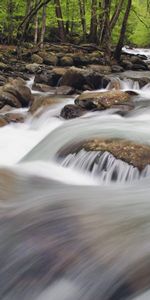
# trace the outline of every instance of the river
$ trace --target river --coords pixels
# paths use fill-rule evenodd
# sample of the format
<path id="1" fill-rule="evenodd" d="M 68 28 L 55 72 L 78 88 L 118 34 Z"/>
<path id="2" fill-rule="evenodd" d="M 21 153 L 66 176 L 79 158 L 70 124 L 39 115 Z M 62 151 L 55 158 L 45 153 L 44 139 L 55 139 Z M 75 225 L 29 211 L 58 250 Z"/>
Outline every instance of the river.
<path id="1" fill-rule="evenodd" d="M 68 103 L 73 103 L 74 99 L 70 98 L 52 106 L 37 118 L 28 116 L 24 124 L 10 124 L 0 129 L 0 186 L 1 204 L 0 216 L 0 300 L 7 300 L 92 300 L 120 300 L 124 299 L 143 300 L 150 299 L 150 180 L 149 165 L 142 177 L 134 167 L 127 164 L 110 156 L 107 174 L 102 172 L 101 165 L 104 157 L 90 170 L 97 153 L 86 153 L 83 149 L 76 155 L 71 154 L 64 158 L 60 158 L 58 153 L 63 148 L 93 137 L 123 138 L 150 145 L 150 83 L 141 89 L 138 84 L 131 80 L 121 80 L 121 90 L 133 90 L 139 93 L 136 100 L 136 108 L 125 117 L 118 114 L 116 108 L 101 112 L 90 112 L 79 118 L 67 121 L 59 117 L 62 107 Z M 112 180 L 112 173 L 115 167 L 117 171 L 116 181 Z M 146 49 L 143 53 L 140 48 L 140 54 L 149 55 Z M 32 88 L 33 77 L 27 84 Z M 27 114 L 27 109 L 19 109 L 22 113 Z"/>

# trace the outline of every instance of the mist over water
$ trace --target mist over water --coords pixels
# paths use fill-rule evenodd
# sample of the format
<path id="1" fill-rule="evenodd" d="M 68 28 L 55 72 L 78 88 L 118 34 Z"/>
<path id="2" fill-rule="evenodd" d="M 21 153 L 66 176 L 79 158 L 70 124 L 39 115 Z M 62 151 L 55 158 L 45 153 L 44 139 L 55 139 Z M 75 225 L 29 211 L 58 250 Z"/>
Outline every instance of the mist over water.
<path id="1" fill-rule="evenodd" d="M 124 117 L 119 114 L 116 108 L 100 112 L 90 112 L 79 118 L 67 121 L 59 117 L 62 107 L 68 103 L 73 103 L 73 97 L 53 106 L 36 118 L 28 114 L 25 124 L 10 124 L 0 129 L 0 194 L 1 198 L 0 223 L 0 299 L 5 300 L 93 300 L 150 300 L 150 167 L 148 166 L 140 173 L 138 169 L 116 158 L 108 152 L 92 151 L 87 152 L 82 148 L 78 153 L 72 152 L 64 156 L 59 155 L 62 150 L 92 138 L 119 138 L 150 145 L 150 107 L 149 102 L 150 84 L 140 89 L 137 83 L 131 80 L 121 80 L 121 90 L 136 90 L 139 94 L 135 99 L 135 109 Z M 33 79 L 27 84 L 32 87 Z"/>

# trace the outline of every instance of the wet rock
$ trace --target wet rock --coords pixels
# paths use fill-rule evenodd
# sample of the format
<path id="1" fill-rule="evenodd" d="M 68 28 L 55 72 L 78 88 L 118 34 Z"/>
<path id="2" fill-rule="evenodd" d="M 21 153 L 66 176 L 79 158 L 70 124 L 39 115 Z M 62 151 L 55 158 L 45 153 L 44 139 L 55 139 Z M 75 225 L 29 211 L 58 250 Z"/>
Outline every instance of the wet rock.
<path id="1" fill-rule="evenodd" d="M 120 90 L 121 88 L 121 84 L 119 79 L 117 78 L 113 78 L 110 82 L 108 86 L 107 87 L 108 90 L 113 90 L 111 89 Z"/>
<path id="2" fill-rule="evenodd" d="M 63 66 L 73 66 L 74 62 L 72 57 L 70 56 L 66 56 L 68 55 L 64 56 L 60 59 L 60 65 Z"/>
<path id="3" fill-rule="evenodd" d="M 54 96 L 48 96 L 44 97 L 42 96 L 35 98 L 31 106 L 29 111 L 33 114 L 41 110 L 42 111 L 50 106 L 61 102 L 63 100 L 59 98 Z"/>
<path id="4" fill-rule="evenodd" d="M 21 106 L 21 104 L 17 98 L 12 94 L 8 92 L 4 91 L 1 88 L 0 90 L 0 98 L 1 108 L 6 105 L 9 105 L 13 107 L 20 108 Z"/>
<path id="5" fill-rule="evenodd" d="M 43 63 L 43 58 L 36 54 L 33 54 L 31 58 L 32 62 L 32 63 L 41 64 Z"/>
<path id="6" fill-rule="evenodd" d="M 26 71 L 28 71 L 32 74 L 36 73 L 40 68 L 40 65 L 36 63 L 31 63 L 33 64 L 27 64 L 25 67 Z"/>
<path id="7" fill-rule="evenodd" d="M 59 86 L 61 87 L 57 87 L 56 90 L 56 94 L 59 95 L 73 95 L 75 93 L 75 89 L 69 86 Z"/>
<path id="8" fill-rule="evenodd" d="M 51 93 L 55 93 L 56 92 L 56 88 L 53 87 L 45 84 L 37 83 L 33 85 L 32 88 L 32 89 L 36 91 L 43 92 L 47 93 L 47 92 Z"/>
<path id="9" fill-rule="evenodd" d="M 41 84 L 45 84 L 53 87 L 58 85 L 59 80 L 61 77 L 62 76 L 58 73 L 52 70 L 53 71 L 43 71 L 35 75 L 35 81 L 34 79 L 35 84 L 39 83 Z"/>
<path id="10" fill-rule="evenodd" d="M 139 64 L 133 64 L 132 70 L 146 70 L 144 71 L 148 70 L 148 66 L 147 65 Z"/>
<path id="11" fill-rule="evenodd" d="M 90 68 L 86 69 L 71 67 L 72 68 L 68 69 L 62 77 L 59 83 L 60 86 L 65 85 L 70 86 L 78 90 L 83 90 L 85 85 L 87 85 L 92 89 L 96 89 L 104 87 L 106 87 L 110 79 L 107 80 L 104 76 L 95 71 L 91 70 Z"/>
<path id="12" fill-rule="evenodd" d="M 131 100 L 133 96 L 137 95 L 138 94 L 131 91 L 127 91 L 125 92 L 117 90 L 110 90 L 112 91 L 101 92 L 97 92 L 83 93 L 75 99 L 75 104 L 80 106 L 86 109 L 90 110 L 95 109 L 99 109 L 101 110 L 105 109 L 110 108 L 114 105 L 118 105 L 123 104 Z"/>
<path id="13" fill-rule="evenodd" d="M 116 157 L 118 159 L 120 159 L 136 167 L 141 171 L 149 164 L 150 164 L 150 147 L 149 145 L 145 145 L 139 144 L 134 142 L 121 139 L 94 139 L 92 140 L 84 143 L 83 148 L 88 151 L 102 151 L 102 152 L 106 151 L 110 153 Z"/>
<path id="14" fill-rule="evenodd" d="M 76 105 L 70 105 L 72 104 L 68 105 L 64 106 L 64 107 L 61 111 L 60 116 L 64 118 L 65 119 L 70 119 L 79 117 L 83 115 L 87 112 L 86 110 Z"/>
<path id="15" fill-rule="evenodd" d="M 16 80 L 15 80 L 10 83 L 6 84 L 3 88 L 4 93 L 6 93 L 10 94 L 16 98 L 21 104 L 22 107 L 26 107 L 27 106 L 33 101 L 33 97 L 29 88 L 20 81 Z M 7 103 L 9 104 L 8 101 Z"/>
<path id="16" fill-rule="evenodd" d="M 6 82 L 6 78 L 4 76 L 0 75 L 0 86 L 3 86 Z"/>
<path id="17" fill-rule="evenodd" d="M 118 65 L 113 65 L 111 68 L 112 72 L 115 72 L 113 73 L 117 72 L 116 73 L 121 72 L 125 71 L 124 70 L 122 66 Z"/>
<path id="18" fill-rule="evenodd" d="M 5 113 L 13 110 L 14 108 L 12 106 L 8 105 L 4 105 L 0 110 L 0 113 Z"/>
<path id="19" fill-rule="evenodd" d="M 20 113 L 7 113 L 6 112 L 5 117 L 8 123 L 23 123 L 25 119 L 25 115 L 24 115 Z"/>
<path id="20" fill-rule="evenodd" d="M 47 65 L 51 65 L 56 66 L 58 63 L 58 57 L 54 54 L 50 54 L 46 53 L 46 54 L 43 58 L 44 63 Z"/>
<path id="21" fill-rule="evenodd" d="M 0 70 L 5 71 L 12 69 L 9 67 L 11 66 L 9 66 L 6 64 L 2 62 L 0 62 Z"/>
<path id="22" fill-rule="evenodd" d="M 86 82 L 83 71 L 84 70 L 73 67 L 66 71 L 66 72 L 63 77 L 62 77 L 60 82 L 60 86 L 70 86 L 76 89 L 82 90 L 83 85 L 87 83 Z"/>
<path id="23" fill-rule="evenodd" d="M 2 127 L 6 125 L 8 125 L 8 123 L 5 117 L 5 116 L 0 115 L 0 127 Z"/>
<path id="24" fill-rule="evenodd" d="M 111 72 L 111 67 L 107 65 L 95 65 L 93 64 L 89 66 L 91 70 L 92 69 L 94 71 L 96 71 L 103 74 L 110 74 Z"/>
<path id="25" fill-rule="evenodd" d="M 133 63 L 129 60 L 125 59 L 124 58 L 121 62 L 122 67 L 126 70 L 132 70 L 133 66 Z"/>

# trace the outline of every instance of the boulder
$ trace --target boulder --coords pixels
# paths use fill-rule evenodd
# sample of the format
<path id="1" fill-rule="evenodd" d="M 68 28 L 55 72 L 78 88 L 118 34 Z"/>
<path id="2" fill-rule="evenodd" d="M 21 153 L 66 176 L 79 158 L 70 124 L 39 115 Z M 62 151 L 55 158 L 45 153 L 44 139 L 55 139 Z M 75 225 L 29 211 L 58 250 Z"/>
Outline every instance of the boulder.
<path id="1" fill-rule="evenodd" d="M 59 82 L 60 86 L 70 86 L 76 89 L 82 90 L 83 85 L 87 83 L 86 82 L 84 75 L 84 70 L 73 67 L 69 69 L 68 69 L 61 79 L 60 84 Z"/>
<path id="2" fill-rule="evenodd" d="M 60 116 L 64 118 L 65 119 L 70 119 L 79 117 L 83 115 L 88 111 L 76 105 L 68 104 L 70 105 L 65 105 L 63 109 L 61 111 Z"/>
<path id="3" fill-rule="evenodd" d="M 74 88 L 73 88 L 69 86 L 60 86 L 56 88 L 56 94 L 59 95 L 73 95 L 75 92 Z"/>
<path id="4" fill-rule="evenodd" d="M 24 115 L 20 113 L 7 113 L 6 112 L 5 117 L 8 123 L 12 123 L 10 122 L 17 123 L 23 123 L 25 119 L 25 115 Z"/>
<path id="5" fill-rule="evenodd" d="M 51 65 L 56 66 L 58 63 L 58 58 L 55 54 L 51 53 L 53 54 L 46 53 L 46 54 L 43 58 L 44 63 L 47 65 Z"/>
<path id="6" fill-rule="evenodd" d="M 59 79 L 61 78 L 61 74 L 58 73 L 60 72 L 56 72 L 52 70 L 48 71 L 44 70 L 46 71 L 43 71 L 35 75 L 35 78 L 34 83 L 37 84 L 37 83 L 44 84 L 48 85 L 53 87 L 58 85 Z"/>
<path id="7" fill-rule="evenodd" d="M 5 71 L 12 69 L 9 67 L 11 66 L 9 66 L 6 64 L 2 62 L 0 62 L 0 70 Z"/>
<path id="8" fill-rule="evenodd" d="M 8 125 L 8 123 L 5 117 L 6 116 L 0 115 L 0 127 L 2 127 L 6 125 Z"/>
<path id="9" fill-rule="evenodd" d="M 43 63 L 43 58 L 36 54 L 33 54 L 31 58 L 32 62 L 32 63 L 41 64 Z"/>
<path id="10" fill-rule="evenodd" d="M 113 73 L 114 72 L 119 73 L 119 72 L 123 72 L 124 70 L 122 66 L 118 65 L 112 65 L 111 69 Z"/>
<path id="11" fill-rule="evenodd" d="M 26 71 L 29 71 L 29 73 L 33 74 L 37 72 L 40 68 L 40 65 L 36 63 L 30 63 L 32 64 L 27 64 L 25 67 Z"/>
<path id="12" fill-rule="evenodd" d="M 72 57 L 70 56 L 66 56 L 68 55 L 64 56 L 61 58 L 60 59 L 60 65 L 63 66 L 73 66 L 74 62 Z"/>
<path id="13" fill-rule="evenodd" d="M 3 86 L 6 82 L 6 78 L 4 76 L 0 75 L 0 86 Z"/>
<path id="14" fill-rule="evenodd" d="M 4 89 L 0 89 L 0 98 L 1 108 L 6 105 L 9 105 L 13 107 L 20 108 L 21 106 L 21 104 L 17 98 L 12 94 L 8 92 L 4 91 L 2 90 Z"/>
<path id="15" fill-rule="evenodd" d="M 43 111 L 43 109 L 48 108 L 50 106 L 61 102 L 63 100 L 56 98 L 58 97 L 50 96 L 44 96 L 46 97 L 41 96 L 39 97 L 35 98 L 31 106 L 29 111 L 33 114 L 34 114 L 41 110 Z"/>
<path id="16" fill-rule="evenodd" d="M 14 108 L 12 106 L 8 105 L 4 105 L 0 110 L 0 113 L 6 113 L 13 110 Z"/>
<path id="17" fill-rule="evenodd" d="M 87 85 L 88 85 L 88 87 L 92 89 L 96 89 L 104 87 L 106 87 L 110 79 L 107 80 L 106 77 L 93 70 L 89 68 L 88 69 L 84 69 L 73 67 L 69 68 L 62 77 L 59 83 L 60 86 L 65 85 L 70 86 L 78 90 L 84 90 L 84 86 Z"/>
<path id="18" fill-rule="evenodd" d="M 4 93 L 8 93 L 15 97 L 21 104 L 22 107 L 26 107 L 27 106 L 33 101 L 33 97 L 30 90 L 27 86 L 23 84 L 20 81 L 16 80 L 15 80 L 10 83 L 6 84 L 3 88 Z M 9 104 L 8 101 L 7 103 Z"/>
<path id="19" fill-rule="evenodd" d="M 136 64 L 138 63 L 134 64 L 133 63 L 132 70 L 146 70 L 144 71 L 148 70 L 148 66 L 143 64 Z"/>
<path id="20" fill-rule="evenodd" d="M 42 92 L 47 93 L 55 93 L 56 89 L 56 88 L 53 87 L 45 84 L 37 83 L 33 85 L 32 88 L 33 90 Z"/>
<path id="21" fill-rule="evenodd" d="M 96 71 L 102 74 L 110 74 L 111 72 L 111 67 L 107 65 L 97 65 L 93 64 L 88 67 L 94 71 Z"/>
<path id="22" fill-rule="evenodd" d="M 112 91 L 100 92 L 91 92 L 83 93 L 75 99 L 75 104 L 79 106 L 89 110 L 94 109 L 104 110 L 105 109 L 110 108 L 115 105 L 120 105 L 125 103 L 129 101 L 133 98 L 133 96 L 137 95 L 137 93 L 130 91 L 126 91 L 126 92 L 118 90 L 110 90 Z"/>
<path id="23" fill-rule="evenodd" d="M 120 159 L 136 167 L 141 171 L 149 164 L 150 164 L 150 147 L 149 145 L 145 145 L 139 144 L 135 142 L 130 141 L 121 139 L 93 139 L 83 144 L 83 148 L 88 151 L 102 151 L 102 152 L 106 151 L 110 153 L 116 157 L 118 159 Z"/>
<path id="24" fill-rule="evenodd" d="M 123 59 L 121 62 L 121 66 L 126 70 L 132 70 L 133 66 L 133 64 L 130 60 L 126 59 Z"/>

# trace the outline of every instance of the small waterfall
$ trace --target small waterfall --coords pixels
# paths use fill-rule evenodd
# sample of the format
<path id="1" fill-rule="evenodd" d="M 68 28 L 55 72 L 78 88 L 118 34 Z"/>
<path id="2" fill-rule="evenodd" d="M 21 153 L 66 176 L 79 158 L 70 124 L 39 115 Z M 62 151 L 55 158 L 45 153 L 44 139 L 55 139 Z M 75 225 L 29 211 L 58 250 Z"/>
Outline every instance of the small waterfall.
<path id="1" fill-rule="evenodd" d="M 100 180 L 101 183 L 105 183 L 110 184 L 108 183 L 116 181 L 119 182 L 131 182 L 134 180 L 142 178 L 148 176 L 150 173 L 150 166 L 147 166 L 140 174 L 139 169 L 125 162 L 115 158 L 113 155 L 106 151 L 107 152 L 95 151 L 86 151 L 83 149 L 79 151 L 79 152 L 67 155 L 64 159 L 61 159 L 61 165 L 65 167 L 73 169 L 77 169 L 86 173 L 91 173 L 91 176 L 96 177 Z"/>
<path id="2" fill-rule="evenodd" d="M 109 90 L 113 88 L 115 89 L 128 90 L 140 90 L 140 88 L 138 80 L 134 80 L 126 78 L 122 79 L 121 79 L 118 77 L 114 78 L 113 78 L 111 82 L 108 84 L 107 89 Z"/>

